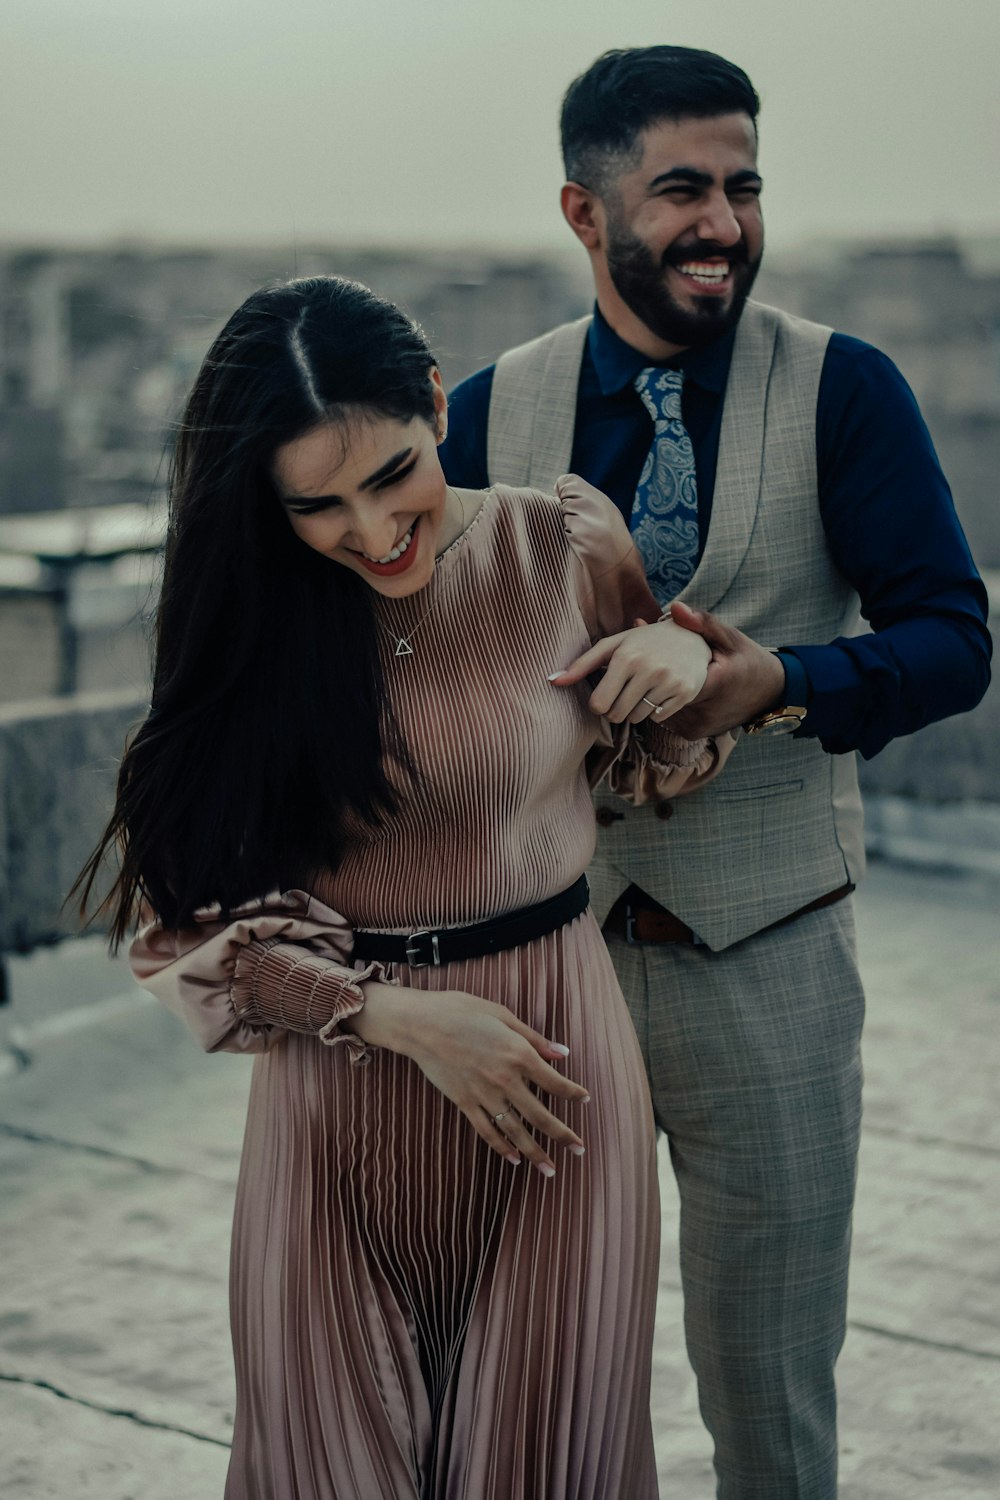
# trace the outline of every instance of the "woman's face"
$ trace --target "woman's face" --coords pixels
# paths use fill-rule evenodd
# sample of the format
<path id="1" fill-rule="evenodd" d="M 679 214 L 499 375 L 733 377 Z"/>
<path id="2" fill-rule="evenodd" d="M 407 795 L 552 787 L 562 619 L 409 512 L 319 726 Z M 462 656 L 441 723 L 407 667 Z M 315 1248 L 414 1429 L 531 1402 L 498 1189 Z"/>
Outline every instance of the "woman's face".
<path id="1" fill-rule="evenodd" d="M 434 371 L 437 432 L 420 417 L 405 422 L 363 412 L 333 424 L 322 423 L 276 451 L 272 476 L 294 532 L 312 549 L 359 574 L 377 593 L 398 598 L 421 590 L 431 579 L 436 555 L 453 540 L 459 529 L 436 451 L 444 433 L 445 399 L 439 376 Z"/>

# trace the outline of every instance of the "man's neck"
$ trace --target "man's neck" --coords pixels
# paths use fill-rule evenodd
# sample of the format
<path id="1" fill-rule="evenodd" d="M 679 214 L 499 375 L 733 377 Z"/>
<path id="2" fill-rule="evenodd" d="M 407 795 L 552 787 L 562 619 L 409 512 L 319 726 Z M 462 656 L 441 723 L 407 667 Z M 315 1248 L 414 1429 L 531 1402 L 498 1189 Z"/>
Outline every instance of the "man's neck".
<path id="1" fill-rule="evenodd" d="M 650 330 L 627 306 L 616 293 L 608 294 L 598 288 L 596 297 L 597 305 L 607 324 L 620 339 L 652 362 L 659 365 L 684 352 L 687 346 L 668 343 Z"/>

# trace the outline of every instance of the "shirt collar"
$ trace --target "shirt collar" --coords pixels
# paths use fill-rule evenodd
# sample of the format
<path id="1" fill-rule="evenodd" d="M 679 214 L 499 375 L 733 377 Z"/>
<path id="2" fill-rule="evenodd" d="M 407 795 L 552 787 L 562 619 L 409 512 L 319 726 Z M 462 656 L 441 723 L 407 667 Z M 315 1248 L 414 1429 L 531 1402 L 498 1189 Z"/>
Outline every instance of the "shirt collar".
<path id="1" fill-rule="evenodd" d="M 602 394 L 606 396 L 616 393 L 632 383 L 641 370 L 649 366 L 650 359 L 620 338 L 609 325 L 595 303 L 593 320 L 588 333 L 588 344 Z M 719 395 L 724 392 L 732 356 L 735 333 L 733 329 L 709 345 L 686 351 L 664 363 L 665 367 L 683 369 L 685 377 L 707 391 Z"/>

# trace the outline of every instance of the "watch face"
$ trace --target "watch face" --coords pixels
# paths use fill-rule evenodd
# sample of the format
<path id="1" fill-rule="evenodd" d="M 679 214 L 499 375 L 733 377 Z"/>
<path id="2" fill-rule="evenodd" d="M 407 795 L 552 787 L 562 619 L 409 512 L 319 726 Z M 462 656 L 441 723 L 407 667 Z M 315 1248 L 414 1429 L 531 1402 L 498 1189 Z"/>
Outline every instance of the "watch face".
<path id="1" fill-rule="evenodd" d="M 798 713 L 788 712 L 776 712 L 759 720 L 753 728 L 752 732 L 765 735 L 775 735 L 789 733 L 799 728 L 803 718 Z"/>

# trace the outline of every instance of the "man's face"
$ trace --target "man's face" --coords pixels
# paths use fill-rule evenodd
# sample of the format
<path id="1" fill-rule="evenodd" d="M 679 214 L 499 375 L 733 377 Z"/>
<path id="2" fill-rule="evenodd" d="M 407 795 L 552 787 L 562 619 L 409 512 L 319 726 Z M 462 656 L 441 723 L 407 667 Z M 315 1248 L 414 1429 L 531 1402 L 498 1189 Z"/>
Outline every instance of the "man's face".
<path id="1" fill-rule="evenodd" d="M 641 133 L 642 158 L 638 166 L 621 173 L 600 201 L 604 219 L 602 246 L 607 276 L 624 305 L 660 340 L 678 348 L 698 347 L 714 340 L 737 322 L 759 269 L 763 248 L 763 226 L 759 197 L 762 184 L 756 168 L 756 133 L 751 119 L 743 113 L 706 118 L 659 122 Z"/>

